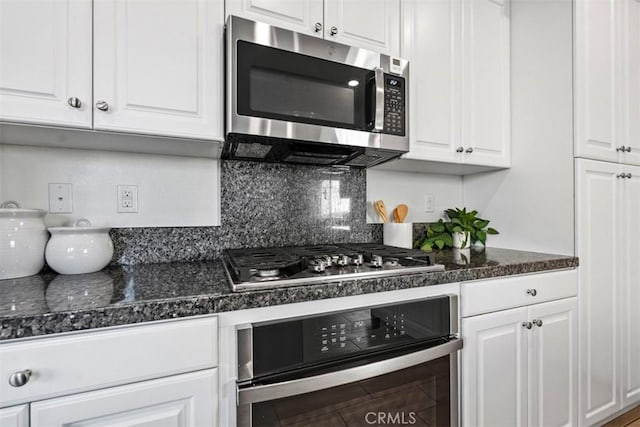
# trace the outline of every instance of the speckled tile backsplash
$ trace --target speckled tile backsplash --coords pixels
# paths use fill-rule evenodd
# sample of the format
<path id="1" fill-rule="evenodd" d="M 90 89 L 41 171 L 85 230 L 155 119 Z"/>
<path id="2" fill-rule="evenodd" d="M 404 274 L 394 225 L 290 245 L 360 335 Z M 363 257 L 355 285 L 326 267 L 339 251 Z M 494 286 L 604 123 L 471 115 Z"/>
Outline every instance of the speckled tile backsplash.
<path id="1" fill-rule="evenodd" d="M 223 161 L 221 171 L 221 227 L 137 228 L 112 229 L 111 234 L 115 248 L 113 263 L 127 264 L 216 259 L 224 248 L 283 246 L 338 243 L 382 242 L 382 227 L 378 224 L 366 224 L 366 174 L 364 169 L 342 169 L 234 161 Z"/>

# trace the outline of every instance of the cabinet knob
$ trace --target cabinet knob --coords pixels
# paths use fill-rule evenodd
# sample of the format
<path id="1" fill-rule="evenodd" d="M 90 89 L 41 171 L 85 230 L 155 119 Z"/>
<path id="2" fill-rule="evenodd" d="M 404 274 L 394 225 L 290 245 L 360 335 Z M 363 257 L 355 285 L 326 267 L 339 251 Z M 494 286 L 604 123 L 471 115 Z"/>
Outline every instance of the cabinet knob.
<path id="1" fill-rule="evenodd" d="M 460 146 L 462 147 L 458 147 L 456 150 L 456 152 L 461 153 L 464 151 L 464 147 Z"/>
<path id="2" fill-rule="evenodd" d="M 466 149 L 465 152 L 470 154 L 471 153 L 473 152 L 473 148 L 470 147 Z"/>
<path id="3" fill-rule="evenodd" d="M 315 25 L 314 30 L 315 28 L 315 32 L 320 32 L 323 28 L 322 24 L 319 22 L 318 21 Z"/>
<path id="4" fill-rule="evenodd" d="M 624 146 L 619 146 L 621 147 L 618 147 L 617 146 L 616 151 L 620 152 L 620 151 L 624 152 L 626 149 L 626 147 Z"/>
<path id="5" fill-rule="evenodd" d="M 12 374 L 9 379 L 9 384 L 13 387 L 20 387 L 25 385 L 29 381 L 32 371 L 27 369 L 25 370 L 19 371 Z"/>
<path id="6" fill-rule="evenodd" d="M 627 173 L 625 177 L 626 178 L 630 179 L 632 178 L 632 174 L 631 173 Z"/>
<path id="7" fill-rule="evenodd" d="M 335 36 L 338 32 L 338 28 L 334 26 L 332 26 L 330 30 L 330 34 L 331 36 Z"/>
<path id="8" fill-rule="evenodd" d="M 109 108 L 109 106 L 107 102 L 102 100 L 100 100 L 96 102 L 96 108 L 102 111 L 107 111 Z"/>
<path id="9" fill-rule="evenodd" d="M 534 297 L 537 295 L 537 290 L 535 289 L 527 289 L 526 293 Z"/>
<path id="10" fill-rule="evenodd" d="M 533 319 L 533 324 L 534 324 L 538 327 L 542 327 L 543 323 L 543 321 L 539 319 L 535 319 L 534 321 Z"/>
<path id="11" fill-rule="evenodd" d="M 521 326 L 527 329 L 531 329 L 532 327 L 532 323 L 530 322 L 522 322 Z"/>
<path id="12" fill-rule="evenodd" d="M 627 147 L 626 147 L 624 151 L 627 152 L 631 152 L 632 148 L 629 146 Z"/>
<path id="13" fill-rule="evenodd" d="M 79 109 L 82 105 L 82 104 L 79 98 L 75 97 L 70 97 L 67 102 L 69 103 L 67 104 L 73 108 Z"/>
<path id="14" fill-rule="evenodd" d="M 623 172 L 622 174 L 618 174 L 617 173 L 616 178 L 620 179 L 618 178 L 624 178 L 622 179 L 626 178 L 626 176 Z"/>

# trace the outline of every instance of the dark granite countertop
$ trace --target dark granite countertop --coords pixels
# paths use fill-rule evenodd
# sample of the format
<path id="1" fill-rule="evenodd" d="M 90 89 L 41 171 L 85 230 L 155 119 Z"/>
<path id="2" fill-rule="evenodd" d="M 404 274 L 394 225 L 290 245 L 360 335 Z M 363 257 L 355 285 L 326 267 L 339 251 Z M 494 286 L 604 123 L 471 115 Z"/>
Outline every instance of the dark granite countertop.
<path id="1" fill-rule="evenodd" d="M 0 281 L 0 340 L 26 337 L 214 313 L 386 291 L 576 267 L 579 259 L 573 257 L 491 248 L 479 251 L 472 249 L 469 257 L 448 250 L 437 253 L 437 262 L 446 265 L 446 271 L 353 280 L 344 280 L 270 290 L 234 293 L 227 282 L 223 266 L 220 261 L 181 262 L 109 267 L 97 273 L 69 276 L 46 273 L 25 278 Z"/>

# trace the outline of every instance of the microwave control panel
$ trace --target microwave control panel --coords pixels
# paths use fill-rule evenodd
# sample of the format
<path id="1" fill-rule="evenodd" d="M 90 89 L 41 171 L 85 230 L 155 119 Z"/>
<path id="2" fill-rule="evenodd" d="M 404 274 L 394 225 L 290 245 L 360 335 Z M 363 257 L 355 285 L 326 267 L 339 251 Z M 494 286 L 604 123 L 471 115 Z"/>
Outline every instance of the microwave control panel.
<path id="1" fill-rule="evenodd" d="M 405 91 L 405 79 L 385 74 L 385 96 L 384 119 L 384 127 L 383 132 L 387 134 L 405 136 L 405 106 L 406 102 Z"/>

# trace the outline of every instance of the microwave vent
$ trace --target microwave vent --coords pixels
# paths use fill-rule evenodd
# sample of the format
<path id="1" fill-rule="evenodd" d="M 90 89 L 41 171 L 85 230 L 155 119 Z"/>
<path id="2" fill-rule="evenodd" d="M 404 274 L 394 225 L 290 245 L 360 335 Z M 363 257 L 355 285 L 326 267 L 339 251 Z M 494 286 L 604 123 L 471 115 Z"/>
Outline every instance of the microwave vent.
<path id="1" fill-rule="evenodd" d="M 247 143 L 239 142 L 235 151 L 235 155 L 242 158 L 251 159 L 265 159 L 273 147 L 270 145 L 265 145 L 258 143 Z"/>

